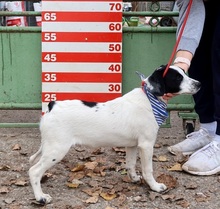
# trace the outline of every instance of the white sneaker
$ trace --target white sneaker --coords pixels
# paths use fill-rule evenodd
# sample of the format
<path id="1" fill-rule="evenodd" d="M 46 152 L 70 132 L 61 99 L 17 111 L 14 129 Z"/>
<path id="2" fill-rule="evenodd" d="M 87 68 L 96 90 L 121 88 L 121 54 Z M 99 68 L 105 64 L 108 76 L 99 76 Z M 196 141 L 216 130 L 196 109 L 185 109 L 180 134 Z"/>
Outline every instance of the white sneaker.
<path id="1" fill-rule="evenodd" d="M 213 138 L 214 137 L 210 136 L 207 130 L 203 128 L 200 128 L 199 131 L 196 131 L 191 133 L 187 135 L 185 140 L 175 145 L 168 147 L 169 152 L 170 152 L 175 155 L 179 153 L 181 153 L 184 155 L 189 155 L 193 153 L 211 142 Z"/>
<path id="2" fill-rule="evenodd" d="M 220 142 L 213 141 L 204 147 L 193 154 L 185 164 L 183 164 L 182 169 L 187 172 L 192 174 L 199 175 L 212 175 L 217 173 L 220 172 Z"/>

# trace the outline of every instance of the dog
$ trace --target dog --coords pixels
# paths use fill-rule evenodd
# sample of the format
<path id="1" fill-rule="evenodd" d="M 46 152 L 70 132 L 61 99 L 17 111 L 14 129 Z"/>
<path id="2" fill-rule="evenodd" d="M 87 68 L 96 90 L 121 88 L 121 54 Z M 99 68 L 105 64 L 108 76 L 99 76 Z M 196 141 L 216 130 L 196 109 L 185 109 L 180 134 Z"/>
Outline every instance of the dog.
<path id="1" fill-rule="evenodd" d="M 77 100 L 53 101 L 49 103 L 47 112 L 41 117 L 40 128 L 42 140 L 40 148 L 34 155 L 30 157 L 30 161 L 33 165 L 29 170 L 30 182 L 32 186 L 36 200 L 42 204 L 50 203 L 52 199 L 50 195 L 42 193 L 41 184 L 41 179 L 46 170 L 47 170 L 63 159 L 71 147 L 77 144 L 86 145 L 93 147 L 126 147 L 126 166 L 128 174 L 133 182 L 140 181 L 140 176 L 137 175 L 135 169 L 137 150 L 138 147 L 141 161 L 142 177 L 154 192 L 162 192 L 168 188 L 162 183 L 158 183 L 154 178 L 152 164 L 153 149 L 157 136 L 159 126 L 156 120 L 150 103 L 147 95 L 143 88 L 136 88 L 121 97 L 106 102 L 100 103 Z M 176 66 L 170 66 L 167 74 L 163 77 L 165 66 L 161 66 L 146 78 L 141 76 L 143 86 L 147 88 L 151 94 L 155 95 L 158 100 L 164 102 L 162 97 L 165 93 L 184 94 L 195 94 L 200 88 L 200 82 L 188 77 L 183 70 Z"/>

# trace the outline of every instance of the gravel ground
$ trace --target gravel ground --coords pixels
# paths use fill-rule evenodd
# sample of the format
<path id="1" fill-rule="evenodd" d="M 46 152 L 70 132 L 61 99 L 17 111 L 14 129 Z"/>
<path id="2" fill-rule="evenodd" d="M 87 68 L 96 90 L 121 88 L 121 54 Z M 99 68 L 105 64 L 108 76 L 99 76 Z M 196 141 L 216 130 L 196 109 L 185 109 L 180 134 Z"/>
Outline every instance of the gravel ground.
<path id="1" fill-rule="evenodd" d="M 147 185 L 142 182 L 137 184 L 131 183 L 127 177 L 124 167 L 125 155 L 124 148 L 110 148 L 90 149 L 83 147 L 72 148 L 62 161 L 48 171 L 42 180 L 42 186 L 44 191 L 49 193 L 53 198 L 52 203 L 44 206 L 37 204 L 34 199 L 27 172 L 30 166 L 28 161 L 30 156 L 39 149 L 40 141 L 40 134 L 38 128 L 1 128 L 0 135 L 0 209 L 30 209 L 35 208 L 58 209 L 129 209 L 140 209 L 144 208 L 151 209 L 189 208 L 192 209 L 220 209 L 220 175 L 215 175 L 207 177 L 189 175 L 181 170 L 179 165 L 188 159 L 181 156 L 174 156 L 167 152 L 167 147 L 184 139 L 184 133 L 181 120 L 175 111 L 171 113 L 171 122 L 172 128 L 164 128 L 160 129 L 154 152 L 154 176 L 160 181 L 166 183 L 169 188 L 165 193 L 160 194 L 151 191 Z M 40 111 L 0 111 L 0 118 L 4 119 L 4 122 L 35 122 L 39 120 L 41 114 Z M 140 174 L 140 161 L 138 158 L 137 170 Z"/>

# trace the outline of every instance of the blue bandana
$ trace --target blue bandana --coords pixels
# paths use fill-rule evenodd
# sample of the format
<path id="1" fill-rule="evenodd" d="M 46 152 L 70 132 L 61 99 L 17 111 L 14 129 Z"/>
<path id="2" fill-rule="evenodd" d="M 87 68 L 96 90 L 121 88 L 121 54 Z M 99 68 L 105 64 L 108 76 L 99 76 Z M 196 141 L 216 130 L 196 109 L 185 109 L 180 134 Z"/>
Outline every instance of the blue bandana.
<path id="1" fill-rule="evenodd" d="M 146 84 L 144 84 L 142 88 L 143 88 L 143 90 L 147 96 L 151 104 L 154 115 L 156 120 L 158 124 L 158 126 L 161 126 L 162 122 L 163 124 L 164 122 L 168 117 L 168 114 L 166 110 L 167 106 L 167 104 L 165 102 L 158 100 L 159 99 L 148 90 L 150 89 L 148 89 Z"/>
<path id="2" fill-rule="evenodd" d="M 168 117 L 168 114 L 166 110 L 167 106 L 167 104 L 165 102 L 158 100 L 158 98 L 150 92 L 148 88 L 147 87 L 146 83 L 144 81 L 146 77 L 141 73 L 137 71 L 135 72 L 138 74 L 142 81 L 142 88 L 144 92 L 147 96 L 151 104 L 154 115 L 159 127 Z"/>

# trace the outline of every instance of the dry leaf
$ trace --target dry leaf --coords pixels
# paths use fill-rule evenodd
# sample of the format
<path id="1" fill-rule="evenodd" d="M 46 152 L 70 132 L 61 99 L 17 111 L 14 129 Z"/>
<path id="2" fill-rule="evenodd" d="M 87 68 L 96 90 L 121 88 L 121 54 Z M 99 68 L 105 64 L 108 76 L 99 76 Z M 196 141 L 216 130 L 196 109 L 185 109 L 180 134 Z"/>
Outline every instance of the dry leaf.
<path id="1" fill-rule="evenodd" d="M 195 198 L 197 202 L 206 202 L 210 200 L 210 196 L 206 195 L 203 193 L 196 193 L 196 194 Z"/>
<path id="2" fill-rule="evenodd" d="M 26 180 L 18 179 L 17 181 L 16 179 L 15 185 L 20 186 L 26 186 L 27 185 L 27 181 Z"/>
<path id="3" fill-rule="evenodd" d="M 159 162 L 167 162 L 168 160 L 166 156 L 159 156 L 158 158 Z"/>
<path id="4" fill-rule="evenodd" d="M 79 164 L 72 169 L 71 170 L 72 172 L 76 172 L 81 171 L 85 168 L 85 165 L 81 164 Z"/>
<path id="5" fill-rule="evenodd" d="M 89 198 L 84 202 L 89 203 L 90 203 L 94 204 L 98 202 L 98 196 L 93 196 Z"/>
<path id="6" fill-rule="evenodd" d="M 117 152 L 125 153 L 126 152 L 125 149 L 126 148 L 116 147 L 111 148 L 116 152 L 119 153 Z"/>
<path id="7" fill-rule="evenodd" d="M 3 171 L 8 171 L 10 168 L 10 166 L 6 165 L 2 165 L 1 167 L 0 165 L 0 170 Z"/>
<path id="8" fill-rule="evenodd" d="M 3 187 L 0 188 L 0 193 L 2 194 L 10 192 L 9 191 L 8 187 L 3 186 Z"/>
<path id="9" fill-rule="evenodd" d="M 177 184 L 177 180 L 171 176 L 170 175 L 162 174 L 161 175 L 157 177 L 157 182 L 164 183 L 167 187 L 169 189 L 175 188 Z"/>
<path id="10" fill-rule="evenodd" d="M 101 197 L 106 200 L 109 201 L 115 198 L 116 198 L 117 195 L 114 193 L 112 194 L 108 193 L 104 193 L 104 192 L 100 194 Z"/>
<path id="11" fill-rule="evenodd" d="M 184 185 L 186 189 L 195 189 L 199 186 L 194 182 L 189 182 Z"/>
<path id="12" fill-rule="evenodd" d="M 13 198 L 6 198 L 4 201 L 5 203 L 10 204 L 16 200 Z"/>
<path id="13" fill-rule="evenodd" d="M 178 163 L 176 164 L 167 170 L 172 171 L 182 171 L 182 165 Z"/>
<path id="14" fill-rule="evenodd" d="M 103 148 L 99 148 L 95 150 L 92 152 L 92 154 L 97 155 L 104 153 L 104 152 Z"/>
<path id="15" fill-rule="evenodd" d="M 158 197 L 162 195 L 156 192 L 151 192 L 150 190 L 149 194 L 150 193 L 149 198 L 152 202 L 153 201 L 157 198 L 155 197 Z"/>
<path id="16" fill-rule="evenodd" d="M 154 146 L 154 148 L 161 148 L 163 146 L 160 144 L 156 143 Z"/>
<path id="17" fill-rule="evenodd" d="M 85 175 L 84 171 L 80 171 L 78 172 L 70 173 L 69 178 L 69 180 L 67 181 L 72 182 L 73 179 L 78 179 L 79 180 L 85 177 Z"/>
<path id="18" fill-rule="evenodd" d="M 102 191 L 102 188 L 100 187 L 95 188 L 83 189 L 82 191 L 87 194 L 91 196 L 95 196 L 99 195 Z"/>
<path id="19" fill-rule="evenodd" d="M 83 182 L 76 179 L 73 179 L 72 182 L 67 184 L 68 187 L 71 188 L 76 188 L 81 184 L 83 184 Z"/>
<path id="20" fill-rule="evenodd" d="M 176 195 L 170 194 L 172 195 L 163 195 L 161 196 L 163 200 L 174 200 L 175 196 Z"/>
<path id="21" fill-rule="evenodd" d="M 84 164 L 85 166 L 85 168 L 92 170 L 94 170 L 98 165 L 98 163 L 96 162 L 89 162 Z"/>
<path id="22" fill-rule="evenodd" d="M 104 209 L 116 209 L 111 207 L 109 206 L 108 206 Z"/>
<path id="23" fill-rule="evenodd" d="M 178 200 L 177 205 L 179 205 L 184 208 L 189 208 L 190 204 L 190 203 L 185 200 L 181 200 L 183 201 L 179 201 Z"/>
<path id="24" fill-rule="evenodd" d="M 21 150 L 21 146 L 19 144 L 15 144 L 12 149 L 13 150 Z"/>

